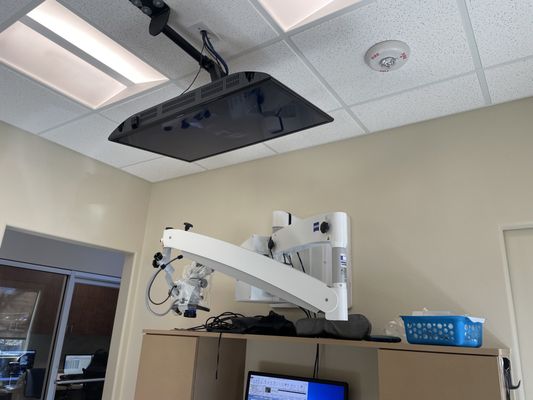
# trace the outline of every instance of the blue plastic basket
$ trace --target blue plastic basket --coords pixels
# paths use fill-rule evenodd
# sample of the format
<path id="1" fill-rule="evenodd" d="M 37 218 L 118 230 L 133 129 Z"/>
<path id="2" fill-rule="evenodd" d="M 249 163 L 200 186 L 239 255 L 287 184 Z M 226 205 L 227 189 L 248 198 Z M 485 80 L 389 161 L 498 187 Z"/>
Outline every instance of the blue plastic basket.
<path id="1" fill-rule="evenodd" d="M 473 347 L 481 347 L 483 338 L 483 322 L 479 322 L 465 316 L 401 316 L 404 322 L 407 341 L 412 344 L 445 345 L 450 346 Z"/>

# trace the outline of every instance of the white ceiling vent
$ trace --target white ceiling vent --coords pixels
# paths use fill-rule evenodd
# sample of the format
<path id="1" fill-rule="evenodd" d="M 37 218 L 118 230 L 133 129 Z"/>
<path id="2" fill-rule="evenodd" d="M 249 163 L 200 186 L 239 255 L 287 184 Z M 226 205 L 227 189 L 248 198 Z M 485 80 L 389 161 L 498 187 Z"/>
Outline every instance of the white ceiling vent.
<path id="1" fill-rule="evenodd" d="M 387 40 L 374 45 L 365 53 L 365 62 L 373 69 L 380 72 L 387 72 L 401 68 L 407 61 L 410 55 L 410 48 L 406 43 L 396 40 Z"/>

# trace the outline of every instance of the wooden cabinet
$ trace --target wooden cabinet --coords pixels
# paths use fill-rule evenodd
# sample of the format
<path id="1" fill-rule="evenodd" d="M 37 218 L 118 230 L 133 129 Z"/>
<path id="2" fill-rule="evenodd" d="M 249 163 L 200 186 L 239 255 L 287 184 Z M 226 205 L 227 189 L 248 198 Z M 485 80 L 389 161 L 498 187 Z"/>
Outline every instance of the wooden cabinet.
<path id="1" fill-rule="evenodd" d="M 500 357 L 462 354 L 452 354 L 408 351 L 386 350 L 379 349 L 378 354 L 379 386 L 380 400 L 414 399 L 449 400 L 471 400 L 475 399 L 492 400 L 505 400 L 502 365 Z"/>
<path id="2" fill-rule="evenodd" d="M 246 342 L 212 337 L 173 336 L 162 334 L 146 334 L 143 339 L 135 396 L 135 400 L 241 400 L 243 391 Z"/>
<path id="3" fill-rule="evenodd" d="M 135 400 L 243 400 L 246 354 L 246 344 L 248 340 L 266 341 L 275 346 L 279 342 L 299 344 L 316 344 L 375 349 L 378 362 L 379 400 L 506 400 L 505 383 L 503 376 L 503 357 L 509 357 L 506 349 L 482 349 L 368 342 L 327 339 L 228 334 L 182 331 L 145 331 L 139 368 Z"/>

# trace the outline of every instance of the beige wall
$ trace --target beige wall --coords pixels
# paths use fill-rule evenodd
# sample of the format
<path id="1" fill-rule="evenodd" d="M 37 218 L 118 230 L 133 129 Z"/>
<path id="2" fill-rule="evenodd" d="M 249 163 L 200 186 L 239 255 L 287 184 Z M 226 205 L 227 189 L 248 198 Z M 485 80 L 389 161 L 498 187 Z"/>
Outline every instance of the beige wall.
<path id="1" fill-rule="evenodd" d="M 336 210 L 348 212 L 352 219 L 352 253 L 354 269 L 354 312 L 364 313 L 373 323 L 377 333 L 381 332 L 386 322 L 399 314 L 422 308 L 445 309 L 487 317 L 486 340 L 488 345 L 513 345 L 513 338 L 509 315 L 502 260 L 500 225 L 533 221 L 533 133 L 533 98 L 431 121 L 164 182 L 153 186 L 142 260 L 148 267 L 165 225 L 179 227 L 185 221 L 193 223 L 196 231 L 238 244 L 252 233 L 268 234 L 272 209 L 284 209 L 301 216 Z M 132 324 L 128 363 L 132 368 L 127 374 L 122 399 L 132 398 L 142 328 L 186 327 L 203 321 L 205 316 L 193 321 L 175 317 L 154 318 L 146 311 L 143 300 L 145 285 L 152 271 L 147 267 L 141 270 L 135 305 L 131 304 L 135 317 Z M 266 313 L 264 306 L 236 304 L 233 300 L 233 280 L 218 273 L 213 280 L 213 315 L 228 310 Z M 287 357 L 282 364 L 302 363 Z M 258 364 L 251 358 L 248 365 Z M 160 295 L 166 293 L 161 285 Z"/>
<path id="2" fill-rule="evenodd" d="M 132 303 L 128 299 L 138 294 L 128 290 L 130 281 L 137 281 L 135 255 L 142 246 L 147 209 L 150 195 L 150 184 L 144 181 L 59 146 L 36 136 L 0 122 L 0 242 L 7 225 L 13 227 L 82 243 L 104 247 L 129 253 L 123 276 L 122 290 L 119 302 L 110 358 L 110 382 L 121 382 L 122 376 L 116 372 L 125 370 L 122 363 L 127 349 L 127 337 L 125 332 L 129 330 L 130 317 L 125 303 Z M 123 386 L 119 384 L 106 385 L 107 398 L 120 398 L 118 390 Z"/>
<path id="3" fill-rule="evenodd" d="M 170 224 L 179 227 L 183 221 L 193 222 L 196 231 L 238 244 L 252 233 L 269 233 L 271 210 L 285 209 L 301 216 L 336 210 L 346 211 L 352 218 L 354 281 L 354 310 L 370 317 L 378 333 L 390 318 L 417 308 L 451 309 L 487 317 L 487 344 L 492 345 L 514 345 L 505 285 L 500 225 L 533 222 L 533 137 L 531 133 L 533 98 L 520 101 L 449 117 L 169 181 L 153 185 L 4 124 L 0 124 L 0 240 L 6 225 L 135 254 L 142 247 L 142 258 L 129 257 L 124 283 L 127 289 L 120 300 L 118 333 L 114 338 L 112 387 L 106 386 L 106 399 L 131 399 L 134 391 L 142 328 L 186 327 L 203 322 L 205 315 L 196 321 L 173 317 L 157 318 L 149 315 L 144 304 L 145 286 L 153 269 L 149 267 L 153 253 L 158 250 L 162 229 Z M 233 280 L 218 273 L 213 280 L 213 314 L 229 310 L 251 313 L 267 312 L 265 306 L 237 304 L 233 300 Z M 297 370 L 310 363 L 305 349 L 296 359 L 282 352 L 264 365 L 284 371 Z M 252 345 L 248 365 L 258 366 L 267 351 Z M 347 365 L 333 366 L 335 350 L 329 350 L 323 371 L 333 374 Z M 370 399 L 376 396 L 371 383 L 358 392 Z M 367 382 L 362 371 L 358 381 Z M 147 210 L 146 236 L 143 243 Z"/>

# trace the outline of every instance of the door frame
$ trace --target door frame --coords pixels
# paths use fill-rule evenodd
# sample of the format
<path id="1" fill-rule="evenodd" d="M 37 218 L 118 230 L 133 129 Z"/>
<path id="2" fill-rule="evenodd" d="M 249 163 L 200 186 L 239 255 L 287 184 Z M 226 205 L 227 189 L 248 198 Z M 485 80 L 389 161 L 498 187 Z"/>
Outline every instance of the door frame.
<path id="1" fill-rule="evenodd" d="M 43 400 L 53 400 L 55 395 L 56 387 L 56 380 L 52 377 L 57 377 L 68 321 L 70 308 L 74 292 L 74 288 L 77 283 L 116 288 L 120 289 L 121 278 L 60 268 L 39 265 L 4 259 L 0 259 L 0 264 L 6 266 L 10 267 L 27 269 L 58 274 L 66 277 L 66 283 L 62 295 L 59 310 L 59 319 L 54 330 L 52 338 L 52 352 L 48 362 L 48 369 L 46 377 Z"/>
<path id="2" fill-rule="evenodd" d="M 509 258 L 507 252 L 505 237 L 506 232 L 521 230 L 526 230 L 533 229 L 533 222 L 521 223 L 501 225 L 499 227 L 499 238 L 502 257 L 502 265 L 505 284 L 505 289 L 507 300 L 508 312 L 511 324 L 512 340 L 512 347 L 514 351 L 511 359 L 512 367 L 514 371 L 514 375 L 513 379 L 517 380 L 521 380 L 523 373 L 521 358 L 517 321 L 515 304 L 514 303 L 512 286 L 510 272 Z M 514 393 L 514 400 L 526 400 L 523 384 Z"/>

